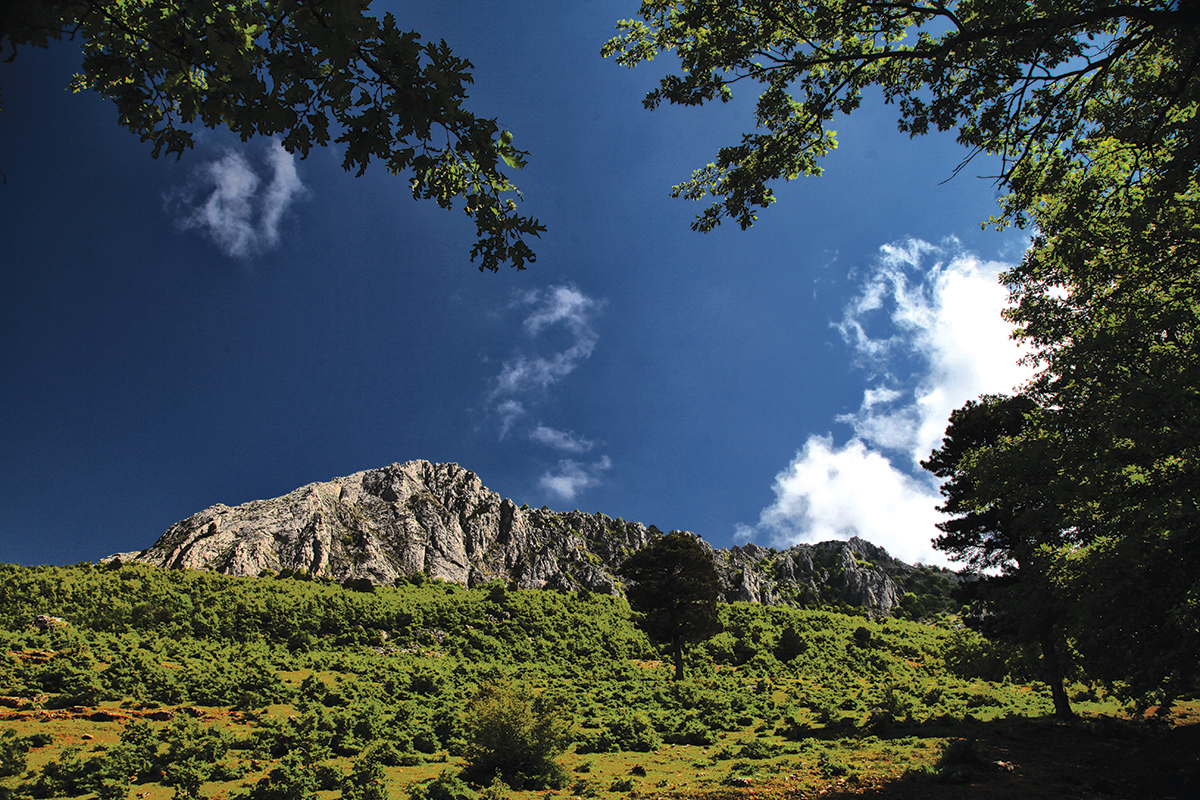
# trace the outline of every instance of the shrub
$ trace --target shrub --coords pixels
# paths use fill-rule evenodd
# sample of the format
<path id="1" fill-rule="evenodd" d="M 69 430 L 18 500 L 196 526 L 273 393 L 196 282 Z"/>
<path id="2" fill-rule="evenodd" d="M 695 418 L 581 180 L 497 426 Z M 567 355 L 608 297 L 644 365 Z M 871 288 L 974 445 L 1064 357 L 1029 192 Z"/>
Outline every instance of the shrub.
<path id="1" fill-rule="evenodd" d="M 827 754 L 822 754 L 818 759 L 817 768 L 819 773 L 824 777 L 829 779 L 851 775 L 850 767 Z"/>
<path id="2" fill-rule="evenodd" d="M 25 769 L 26 757 L 30 744 L 27 738 L 18 737 L 16 731 L 12 729 L 7 729 L 0 733 L 0 778 L 19 774 Z"/>
<path id="3" fill-rule="evenodd" d="M 479 795 L 480 800 L 505 800 L 509 795 L 509 787 L 497 777 L 487 786 L 480 790 Z"/>
<path id="4" fill-rule="evenodd" d="M 632 712 L 628 710 L 607 724 L 608 737 L 615 749 L 628 751 L 647 752 L 657 750 L 663 743 L 649 718 L 644 712 Z"/>
<path id="5" fill-rule="evenodd" d="M 481 685 L 471 705 L 467 720 L 468 736 L 465 777 L 476 784 L 487 784 L 498 776 L 515 789 L 559 787 L 566 785 L 567 775 L 556 759 L 570 743 L 573 724 L 568 709 L 544 693 L 536 695 L 526 687 L 517 685 L 505 678 Z"/>
<path id="6" fill-rule="evenodd" d="M 855 644 L 859 647 L 866 648 L 871 646 L 872 640 L 872 634 L 870 630 L 864 626 L 858 626 L 853 633 L 853 639 Z"/>
<path id="7" fill-rule="evenodd" d="M 666 742 L 676 744 L 707 746 L 715 744 L 718 739 L 717 734 L 693 715 L 688 715 L 681 720 L 679 725 L 663 737 Z"/>
<path id="8" fill-rule="evenodd" d="M 740 748 L 737 754 L 739 758 L 746 759 L 759 760 L 772 758 L 776 756 L 780 753 L 781 749 L 779 745 L 770 743 L 762 739 L 753 739 L 744 743 Z"/>
<path id="9" fill-rule="evenodd" d="M 384 766 L 394 757 L 394 748 L 389 752 L 390 743 L 376 742 L 364 749 L 361 757 L 355 761 L 352 771 L 341 781 L 342 799 L 347 800 L 387 800 L 388 794 L 386 790 Z"/>
<path id="10" fill-rule="evenodd" d="M 807 650 L 807 644 L 802 638 L 794 625 L 789 625 L 782 632 L 774 650 L 775 658 L 782 662 L 789 662 L 801 655 Z"/>
<path id="11" fill-rule="evenodd" d="M 946 667 L 949 672 L 963 679 L 975 677 L 993 681 L 1001 680 L 1008 672 L 1008 664 L 1003 650 L 999 645 L 968 629 L 954 630 L 947 639 L 943 653 Z"/>
<path id="12" fill-rule="evenodd" d="M 292 752 L 283 757 L 270 772 L 256 783 L 245 796 L 248 800 L 287 800 L 298 797 L 310 797 L 320 788 L 316 770 L 311 768 L 302 754 L 298 752 Z"/>
<path id="13" fill-rule="evenodd" d="M 475 800 L 478 796 L 461 778 L 448 771 L 443 771 L 440 776 L 424 784 L 409 786 L 409 792 L 411 800 Z"/>
<path id="14" fill-rule="evenodd" d="M 812 727 L 809 722 L 800 718 L 797 715 L 793 714 L 784 718 L 774 732 L 783 738 L 794 741 L 799 741 L 807 738 L 812 735 Z"/>

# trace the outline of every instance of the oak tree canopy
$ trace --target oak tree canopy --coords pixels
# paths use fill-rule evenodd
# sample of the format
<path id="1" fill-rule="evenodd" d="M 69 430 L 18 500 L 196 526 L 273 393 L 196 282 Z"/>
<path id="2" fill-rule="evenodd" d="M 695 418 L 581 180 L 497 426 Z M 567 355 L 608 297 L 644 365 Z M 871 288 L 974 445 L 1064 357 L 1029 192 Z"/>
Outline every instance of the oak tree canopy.
<path id="1" fill-rule="evenodd" d="M 506 262 L 520 270 L 536 258 L 527 241 L 545 229 L 537 220 L 517 212 L 519 193 L 503 170 L 523 168 L 526 156 L 494 119 L 479 118 L 463 106 L 472 79 L 470 62 L 453 54 L 445 42 L 423 41 L 419 33 L 401 30 L 390 13 L 378 19 L 368 13 L 371 0 L 140 0 L 10 0 L 0 12 L 0 48 L 10 62 L 25 49 L 64 39 L 79 43 L 84 58 L 70 89 L 96 91 L 116 105 L 120 124 L 151 144 L 153 156 L 182 153 L 194 144 L 193 126 L 226 127 L 245 140 L 258 135 L 277 136 L 286 150 L 306 156 L 313 146 L 343 145 L 343 167 L 361 176 L 372 160 L 379 160 L 390 173 L 410 175 L 412 196 L 450 208 L 459 200 L 476 225 L 478 238 L 470 253 L 481 269 L 496 270 Z"/>
<path id="2" fill-rule="evenodd" d="M 693 106 L 731 99 L 738 85 L 758 85 L 753 129 L 672 190 L 674 197 L 715 200 L 697 218 L 692 228 L 708 232 L 728 217 L 745 229 L 775 200 L 771 182 L 821 174 L 819 159 L 837 146 L 836 133 L 827 126 L 837 115 L 855 112 L 871 89 L 899 108 L 898 128 L 914 136 L 933 130 L 954 131 L 968 152 L 963 164 L 981 152 L 1000 156 L 997 179 L 1003 188 L 1020 190 L 1049 151 L 1076 165 L 1089 163 L 1092 140 L 1103 135 L 1135 155 L 1156 148 L 1159 157 L 1137 168 L 1158 177 L 1192 171 L 1200 144 L 1197 128 L 1197 33 L 1200 29 L 1200 4 L 1195 0 L 880 0 L 876 2 L 745 0 L 643 0 L 639 18 L 619 22 L 620 35 L 607 42 L 602 52 L 629 68 L 671 52 L 679 63 L 643 100 L 648 109 L 667 103 Z"/>

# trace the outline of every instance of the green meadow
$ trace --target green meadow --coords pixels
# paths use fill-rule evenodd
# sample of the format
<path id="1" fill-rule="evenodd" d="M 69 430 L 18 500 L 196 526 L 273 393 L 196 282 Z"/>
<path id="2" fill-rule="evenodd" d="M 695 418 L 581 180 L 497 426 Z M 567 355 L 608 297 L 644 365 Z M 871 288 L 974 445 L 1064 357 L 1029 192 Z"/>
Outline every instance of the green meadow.
<path id="1" fill-rule="evenodd" d="M 901 797 L 951 797 L 968 785 L 985 796 L 1058 796 L 1065 785 L 1077 796 L 1103 796 L 1139 788 L 1166 796 L 1195 778 L 1195 705 L 1184 701 L 1162 716 L 1136 714 L 1099 686 L 1075 682 L 1069 689 L 1078 720 L 1055 721 L 1048 689 L 1023 673 L 1021 654 L 1002 650 L 944 614 L 928 620 L 873 620 L 839 611 L 732 604 L 719 608 L 724 631 L 688 651 L 686 678 L 675 682 L 669 659 L 645 638 L 622 598 L 596 594 L 511 590 L 498 583 L 471 589 L 427 579 L 358 591 L 299 575 L 240 578 L 135 565 L 26 568 L 0 565 L 0 798 L 411 798 L 421 800 L 581 797 L 792 797 L 870 793 Z M 520 760 L 521 769 L 493 770 L 479 755 L 487 740 L 503 759 Z M 31 624 L 39 614 L 62 620 L 45 630 Z"/>

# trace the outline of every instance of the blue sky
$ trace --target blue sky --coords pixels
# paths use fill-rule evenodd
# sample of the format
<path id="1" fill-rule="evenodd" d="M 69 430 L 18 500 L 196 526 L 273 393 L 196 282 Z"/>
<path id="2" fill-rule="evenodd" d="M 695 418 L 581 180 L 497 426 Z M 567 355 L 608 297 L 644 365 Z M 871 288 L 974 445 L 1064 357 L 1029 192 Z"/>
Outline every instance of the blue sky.
<path id="1" fill-rule="evenodd" d="M 983 391 L 1005 391 L 1024 378 L 999 314 L 1005 297 L 994 276 L 1026 246 L 1022 232 L 980 230 L 996 207 L 989 163 L 980 160 L 947 182 L 964 153 L 948 134 L 911 140 L 896 131 L 896 110 L 870 97 L 853 117 L 834 120 L 840 143 L 822 175 L 777 187 L 778 201 L 749 232 L 729 225 L 703 236 L 688 227 L 699 206 L 669 197 L 669 190 L 747 128 L 755 95 L 741 84 L 735 102 L 720 107 L 645 111 L 640 100 L 669 66 L 661 60 L 630 71 L 598 56 L 601 46 L 638 7 L 632 0 L 561 3 L 442 0 L 372 5 L 475 64 L 471 110 L 497 119 L 533 157 L 516 178 L 529 212 L 548 226 L 529 270 L 482 274 L 467 260 L 474 230 L 465 215 L 411 200 L 406 181 L 375 168 L 359 179 L 342 171 L 334 148 L 295 160 L 272 143 L 205 131 L 182 160 L 155 159 L 100 98 L 63 90 L 79 61 L 69 42 L 0 65 L 4 110 L 0 115 L 0 260 L 6 285 L 0 303 L 0 562 L 71 563 L 148 546 L 171 524 L 217 502 L 231 505 L 279 495 L 305 484 L 409 459 L 458 462 L 517 503 L 588 511 L 700 534 L 718 547 L 749 541 L 775 546 L 858 534 L 909 560 L 933 561 L 936 486 L 915 464 L 938 443 L 949 411 Z"/>

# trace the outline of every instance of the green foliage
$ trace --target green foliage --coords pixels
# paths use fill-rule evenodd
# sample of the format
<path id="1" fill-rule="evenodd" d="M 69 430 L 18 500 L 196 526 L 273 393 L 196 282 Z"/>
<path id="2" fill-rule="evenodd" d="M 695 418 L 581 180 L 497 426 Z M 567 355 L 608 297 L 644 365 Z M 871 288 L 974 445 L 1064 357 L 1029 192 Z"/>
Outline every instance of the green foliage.
<path id="1" fill-rule="evenodd" d="M 950 673 L 963 678 L 978 676 L 988 680 L 1000 680 L 1009 672 L 1008 659 L 1003 647 L 995 641 L 989 640 L 968 629 L 960 629 L 952 632 L 945 643 L 944 654 L 945 664 Z"/>
<path id="2" fill-rule="evenodd" d="M 1007 313 L 1031 348 L 1039 372 L 1022 397 L 985 398 L 954 413 L 950 428 L 965 427 L 972 417 L 995 419 L 994 435 L 946 441 L 939 469 L 957 476 L 950 487 L 963 501 L 947 508 L 958 515 L 949 545 L 957 547 L 988 528 L 976 522 L 1003 512 L 1007 533 L 988 547 L 1022 568 L 1024 589 L 1008 593 L 1009 617 L 1019 617 L 1036 590 L 1038 608 L 1050 608 L 1091 675 L 1146 701 L 1159 701 L 1193 690 L 1200 678 L 1193 654 L 1198 646 L 1196 518 L 1200 465 L 1195 422 L 1200 416 L 1200 362 L 1195 344 L 1200 325 L 1200 178 L 1175 174 L 1169 142 L 1159 151 L 1136 153 L 1121 148 L 1116 140 L 1100 137 L 1091 142 L 1087 169 L 1072 167 L 1059 153 L 1040 154 L 1058 176 L 1009 201 L 1016 207 L 1026 206 L 1039 232 L 1023 262 L 1004 276 L 1014 303 Z M 1001 415 L 1020 406 L 1010 425 Z"/>
<path id="3" fill-rule="evenodd" d="M 29 740 L 25 737 L 19 737 L 14 729 L 5 729 L 0 734 L 0 778 L 17 775 L 24 771 L 26 762 L 26 755 L 30 746 Z"/>
<path id="4" fill-rule="evenodd" d="M 620 708 L 605 716 L 598 731 L 579 735 L 575 750 L 579 753 L 598 753 L 620 751 L 649 752 L 657 750 L 663 742 L 649 714 L 627 708 Z"/>
<path id="5" fill-rule="evenodd" d="M 885 101 L 899 107 L 899 129 L 915 136 L 934 130 L 957 130 L 957 138 L 972 152 L 1002 155 L 1001 181 L 1021 192 L 1058 174 L 1038 156 L 1047 150 L 1059 152 L 1070 164 L 1088 164 L 1090 139 L 1104 134 L 1136 160 L 1154 149 L 1161 154 L 1156 173 L 1191 172 L 1198 148 L 1195 105 L 1200 84 L 1194 70 L 1200 24 L 1192 4 L 1159 0 L 1066 2 L 1053 4 L 991 3 L 954 0 L 933 3 L 885 2 L 854 4 L 828 1 L 782 6 L 770 0 L 642 0 L 638 19 L 619 22 L 620 35 L 604 45 L 603 54 L 630 68 L 668 51 L 676 55 L 678 67 L 644 98 L 647 109 L 670 103 L 690 106 L 732 99 L 735 84 L 760 84 L 753 130 L 671 191 L 674 197 L 715 199 L 692 226 L 708 232 L 728 216 L 745 230 L 775 198 L 769 182 L 820 174 L 819 159 L 837 146 L 835 133 L 826 126 L 838 113 L 851 114 L 860 106 L 865 91 L 876 86 Z"/>
<path id="6" fill-rule="evenodd" d="M 747 771 L 766 769 L 792 746 L 771 737 L 770 730 L 791 741 L 861 739 L 893 725 L 1048 713 L 1046 691 L 978 680 L 973 665 L 995 668 L 978 633 L 899 620 L 875 621 L 831 612 L 740 603 L 717 606 L 724 633 L 694 647 L 687 677 L 678 681 L 637 626 L 627 602 L 608 596 L 480 587 L 447 592 L 444 584 L 380 586 L 369 595 L 319 581 L 249 579 L 127 565 L 113 569 L 0 567 L 0 649 L 14 653 L 14 682 L 2 692 L 31 703 L 58 704 L 57 695 L 40 700 L 47 664 L 79 664 L 101 678 L 103 701 L 167 706 L 172 720 L 127 722 L 116 745 L 39 753 L 32 775 L 0 777 L 0 788 L 45 797 L 84 795 L 125 798 L 135 786 L 160 784 L 182 797 L 210 793 L 207 784 L 249 774 L 252 782 L 228 789 L 230 797 L 275 798 L 338 791 L 351 798 L 395 795 L 404 768 L 463 759 L 473 789 L 455 764 L 439 779 L 412 787 L 413 797 L 467 798 L 567 780 L 557 763 L 573 719 L 579 722 L 576 752 L 619 753 L 659 751 L 663 744 L 721 747 Z M 242 670 L 260 699 L 242 706 L 244 733 L 230 738 L 202 707 L 197 717 L 187 710 L 201 696 L 220 708 L 235 709 L 243 692 L 234 679 Z M 128 609 L 147 603 L 193 611 L 156 614 L 151 622 L 113 624 Z M 28 626 L 34 610 L 63 617 L 70 625 L 42 633 Z M 314 647 L 298 651 L 287 644 L 298 624 L 312 630 Z M 576 792 L 601 794 L 615 779 L 608 773 Z M 223 625 L 217 615 L 238 615 L 241 625 Z M 360 628 L 388 632 L 387 639 L 364 636 Z M 855 643 L 859 628 L 869 633 L 869 647 Z"/>
<path id="7" fill-rule="evenodd" d="M 256 782 L 244 796 L 248 800 L 293 800 L 297 798 L 313 796 L 320 787 L 317 771 L 299 752 L 291 752 L 282 757 L 268 775 Z"/>
<path id="8" fill-rule="evenodd" d="M 802 654 L 806 648 L 806 644 L 794 626 L 790 625 L 784 628 L 774 649 L 775 658 L 782 662 L 788 662 Z"/>
<path id="9" fill-rule="evenodd" d="M 484 784 L 498 777 L 514 788 L 560 788 L 566 784 L 567 774 L 556 759 L 571 742 L 573 723 L 570 712 L 563 701 L 544 692 L 535 694 L 527 686 L 515 684 L 503 677 L 481 684 L 469 707 L 467 726 L 469 742 L 466 754 L 467 767 L 464 773 L 472 782 Z"/>
<path id="10" fill-rule="evenodd" d="M 900 607 L 892 612 L 896 618 L 919 621 L 932 620 L 943 614 L 952 614 L 958 612 L 961 604 L 953 598 L 953 594 L 960 581 L 959 576 L 947 568 L 920 566 L 892 576 L 897 582 L 904 592 Z"/>
<path id="11" fill-rule="evenodd" d="M 536 258 L 525 240 L 545 230 L 536 220 L 519 214 L 513 196 L 521 196 L 502 170 L 523 168 L 528 154 L 515 148 L 512 135 L 491 119 L 477 117 L 463 106 L 472 79 L 470 62 L 455 56 L 444 42 L 422 42 L 418 33 L 399 29 L 391 13 L 379 18 L 368 15 L 369 1 L 317 4 L 288 0 L 247 0 L 218 4 L 198 0 L 82 3 L 71 0 L 13 0 L 5 10 L 0 35 L 7 48 L 43 47 L 65 37 L 80 43 L 83 62 L 70 87 L 74 92 L 93 90 L 116 105 L 119 123 L 153 146 L 154 158 L 163 153 L 180 155 L 194 144 L 194 124 L 229 128 L 245 140 L 257 135 L 278 136 L 284 149 L 306 156 L 313 146 L 344 145 L 342 167 L 361 175 L 373 159 L 381 160 L 392 175 L 409 174 L 413 198 L 433 200 L 446 209 L 461 197 L 465 211 L 476 223 L 478 239 L 470 255 L 493 272 L 505 261 L 519 269 Z"/>
<path id="12" fill-rule="evenodd" d="M 1023 262 L 1005 275 L 1014 303 L 1006 315 L 1019 326 L 1018 335 L 1031 345 L 1038 374 L 1027 392 L 1040 409 L 1039 424 L 1013 440 L 979 454 L 980 464 L 1001 474 L 1002 464 L 1035 452 L 1037 440 L 1051 441 L 1058 449 L 1044 457 L 1053 467 L 1047 492 L 1055 501 L 1042 523 L 1064 534 L 1065 542 L 1042 553 L 1048 578 L 1067 599 L 1068 625 L 1091 673 L 1146 699 L 1160 700 L 1191 690 L 1200 680 L 1194 653 L 1200 645 L 1197 608 L 1199 553 L 1195 545 L 1200 499 L 1200 457 L 1196 423 L 1200 416 L 1200 349 L 1200 185 L 1193 151 L 1190 171 L 1176 166 L 1172 139 L 1150 153 L 1126 152 L 1117 140 L 1097 139 L 1089 150 L 1093 160 L 1087 170 L 1069 168 L 1055 152 L 1043 157 L 1061 176 L 1052 195 L 1036 186 L 1037 205 L 1029 213 L 1040 232 Z"/>
<path id="13" fill-rule="evenodd" d="M 122 732 L 120 741 L 111 749 L 85 759 L 79 750 L 69 748 L 44 767 L 29 789 L 33 797 L 60 797 L 95 791 L 101 798 L 124 798 L 131 783 L 159 782 L 174 788 L 177 797 L 198 798 L 201 784 L 223 773 L 225 756 L 230 744 L 228 736 L 216 729 L 203 727 L 192 717 L 177 713 L 169 724 L 155 728 L 144 722 L 131 722 Z"/>
<path id="14" fill-rule="evenodd" d="M 1017 453 L 1008 444 L 1040 429 L 1044 416 L 1029 397 L 984 397 L 953 412 L 942 447 L 934 452 L 922 465 L 945 480 L 940 490 L 946 499 L 940 510 L 957 516 L 937 525 L 944 533 L 935 540 L 935 547 L 976 569 L 1001 568 L 1003 574 L 983 576 L 963 585 L 962 597 L 973 602 L 968 622 L 993 638 L 1004 639 L 1037 654 L 1037 673 L 1053 688 L 1057 713 L 1065 718 L 1072 714 L 1063 685 L 1070 669 L 1065 627 L 1065 598 L 1047 577 L 1046 551 L 1076 544 L 1076 532 L 1053 523 L 1059 501 L 1055 493 L 1055 454 L 1060 448 L 1054 437 L 1032 433 L 1035 444 L 1020 454 L 1020 466 L 1008 460 Z"/>
<path id="15" fill-rule="evenodd" d="M 389 742 L 377 739 L 363 749 L 355 760 L 351 771 L 342 782 L 341 787 L 343 800 L 386 800 L 389 796 L 387 791 L 385 766 L 395 766 L 397 762 L 396 755 Z"/>
<path id="16" fill-rule="evenodd" d="M 651 638 L 670 643 L 674 659 L 676 680 L 682 680 L 684 673 L 684 645 L 703 641 L 721 630 L 717 609 L 720 585 L 712 560 L 711 550 L 696 537 L 682 532 L 673 532 L 656 539 L 628 558 L 621 566 L 619 574 L 628 581 L 627 592 L 630 604 L 641 616 L 641 624 Z"/>
<path id="17" fill-rule="evenodd" d="M 410 800 L 477 800 L 478 794 L 465 782 L 461 778 L 449 771 L 443 771 L 438 777 L 424 784 L 409 787 Z"/>

